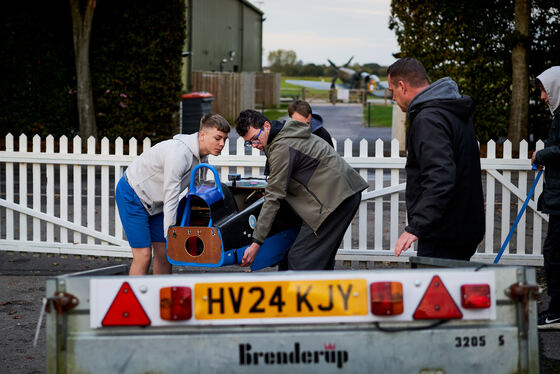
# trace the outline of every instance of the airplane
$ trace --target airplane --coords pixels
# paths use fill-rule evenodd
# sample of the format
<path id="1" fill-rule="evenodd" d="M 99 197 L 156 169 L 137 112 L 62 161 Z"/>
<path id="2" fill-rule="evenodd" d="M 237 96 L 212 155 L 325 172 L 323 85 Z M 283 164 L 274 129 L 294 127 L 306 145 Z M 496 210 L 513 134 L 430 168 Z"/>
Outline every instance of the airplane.
<path id="1" fill-rule="evenodd" d="M 347 63 L 340 67 L 335 65 L 330 59 L 326 59 L 337 72 L 330 83 L 326 82 L 303 80 L 286 80 L 286 83 L 321 90 L 330 90 L 336 87 L 338 88 L 357 89 L 366 89 L 368 93 L 374 96 L 391 98 L 391 93 L 388 89 L 388 84 L 386 81 L 382 82 L 377 75 L 364 72 L 358 72 L 348 67 L 354 57 L 352 56 Z M 343 84 L 341 85 L 335 83 L 338 78 Z"/>

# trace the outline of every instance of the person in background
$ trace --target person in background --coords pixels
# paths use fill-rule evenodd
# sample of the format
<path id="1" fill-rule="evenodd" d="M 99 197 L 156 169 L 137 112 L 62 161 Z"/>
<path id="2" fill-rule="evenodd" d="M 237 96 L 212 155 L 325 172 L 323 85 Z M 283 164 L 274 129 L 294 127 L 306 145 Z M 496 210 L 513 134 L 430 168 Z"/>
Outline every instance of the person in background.
<path id="1" fill-rule="evenodd" d="M 400 58 L 388 68 L 388 84 L 394 100 L 404 112 L 408 112 L 409 128 L 406 140 L 408 154 L 405 168 L 407 177 L 406 200 L 408 223 L 395 245 L 395 255 L 398 256 L 409 248 L 413 242 L 418 241 L 417 252 L 419 256 L 466 260 L 470 260 L 484 236 L 485 226 L 484 203 L 481 176 L 480 155 L 472 118 L 473 102 L 471 97 L 459 95 L 457 84 L 447 76 L 431 84 L 425 69 L 418 60 L 411 58 Z"/>
<path id="2" fill-rule="evenodd" d="M 289 104 L 288 109 L 289 117 L 297 121 L 308 123 L 311 127 L 312 134 L 316 135 L 322 138 L 334 148 L 334 146 L 331 135 L 323 126 L 323 121 L 322 117 L 318 113 L 314 113 L 309 103 L 303 100 L 295 100 Z"/>
<path id="3" fill-rule="evenodd" d="M 320 138 L 311 134 L 311 129 L 308 124 L 292 119 L 272 125 L 268 119 L 258 111 L 246 110 L 241 112 L 236 121 L 236 131 L 245 141 L 245 145 L 265 152 L 270 168 L 270 174 L 264 195 L 264 202 L 253 232 L 253 242 L 245 251 L 241 266 L 251 266 L 275 219 L 282 200 L 286 201 L 302 220 L 299 232 L 287 255 L 287 266 L 289 270 L 330 270 L 334 268 L 335 257 L 346 230 L 350 224 L 360 204 L 362 191 L 368 187 L 367 183 L 333 148 Z"/>
<path id="4" fill-rule="evenodd" d="M 532 153 L 532 164 L 536 164 L 541 170 L 544 166 L 544 183 L 543 190 L 538 199 L 538 209 L 544 213 L 549 214 L 548 231 L 543 247 L 544 267 L 546 274 L 547 292 L 550 297 L 549 309 L 539 314 L 538 319 L 538 329 L 560 329 L 560 66 L 555 66 L 546 70 L 537 77 L 537 84 L 541 93 L 540 97 L 548 106 L 552 115 L 552 121 L 544 149 Z"/>
<path id="5" fill-rule="evenodd" d="M 190 135 L 178 134 L 171 139 L 159 143 L 144 152 L 130 164 L 117 185 L 115 197 L 119 213 L 127 238 L 132 249 L 133 257 L 129 275 L 144 275 L 148 273 L 153 254 L 153 274 L 170 274 L 173 268 L 167 259 L 165 244 L 168 228 L 176 223 L 176 213 L 181 193 L 187 188 L 191 177 L 191 170 L 200 163 L 206 162 L 208 154 L 219 155 L 224 147 L 230 128 L 229 123 L 219 114 L 208 114 L 201 118 L 199 132 Z"/>

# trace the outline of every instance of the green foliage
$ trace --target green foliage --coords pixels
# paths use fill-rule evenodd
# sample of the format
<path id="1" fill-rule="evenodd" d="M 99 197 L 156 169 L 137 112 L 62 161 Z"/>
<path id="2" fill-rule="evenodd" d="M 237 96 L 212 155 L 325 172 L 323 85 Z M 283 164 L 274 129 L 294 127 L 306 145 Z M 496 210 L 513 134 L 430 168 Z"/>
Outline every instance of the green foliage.
<path id="1" fill-rule="evenodd" d="M 100 134 L 112 138 L 120 136 L 126 139 L 130 137 L 142 138 L 146 136 L 157 139 L 168 136 L 178 131 L 178 119 L 174 114 L 178 112 L 181 90 L 181 54 L 185 36 L 184 1 L 167 1 L 164 6 L 158 2 L 129 0 L 116 3 L 100 2 L 96 12 L 92 37 L 92 55 L 91 60 L 98 128 Z"/>
<path id="2" fill-rule="evenodd" d="M 268 59 L 270 64 L 270 68 L 274 71 L 277 69 L 282 68 L 286 66 L 295 65 L 297 61 L 297 56 L 295 51 L 291 50 L 286 50 L 280 49 L 275 51 L 271 51 L 268 56 Z"/>
<path id="3" fill-rule="evenodd" d="M 162 4 L 146 0 L 122 0 L 117 2 L 98 2 L 94 15 L 91 38 L 90 55 L 94 102 L 99 137 L 106 136 L 112 139 L 120 136 L 126 139 L 133 137 L 140 139 L 147 136 L 155 140 L 168 137 L 178 131 L 178 108 L 181 91 L 181 53 L 185 37 L 184 0 L 168 1 Z M 59 136 L 76 134 L 78 130 L 75 71 L 70 10 L 67 2 L 43 2 L 36 0 L 20 5 L 14 3 L 10 11 L 1 14 L 3 34 L 9 38 L 0 38 L 0 72 L 9 79 L 0 83 L 0 93 L 4 99 L 0 103 L 0 125 L 3 134 L 8 132 Z"/>
<path id="4" fill-rule="evenodd" d="M 474 117 L 477 135 L 481 141 L 507 136 L 508 119 L 511 94 L 511 49 L 515 42 L 513 18 L 514 0 L 472 0 L 468 2 L 457 0 L 392 0 L 392 9 L 389 27 L 395 31 L 401 50 L 401 57 L 415 57 L 424 64 L 432 81 L 448 75 L 458 83 L 461 92 L 472 97 L 475 103 Z M 533 79 L 548 66 L 559 63 L 558 41 L 552 41 L 559 36 L 558 6 L 554 7 L 553 0 L 535 0 L 532 4 L 532 10 L 530 50 L 530 78 Z M 540 109 L 538 104 L 531 104 L 532 130 L 536 132 L 546 124 L 536 121 Z M 538 56 L 539 64 L 534 60 Z"/>
<path id="5" fill-rule="evenodd" d="M 51 3 L 37 1 L 32 6 L 27 2 L 15 2 L 10 4 L 9 11 L 0 12 L 0 52 L 0 70 L 1 74 L 0 85 L 0 135 L 11 133 L 16 137 L 23 133 L 30 135 L 36 134 L 45 135 L 49 134 L 62 135 L 61 129 L 77 129 L 77 110 L 71 110 L 75 104 L 76 99 L 72 89 L 73 85 L 71 78 L 75 71 L 72 47 L 72 26 L 69 17 L 62 19 L 55 19 L 44 14 L 69 14 L 69 4 L 57 2 Z M 74 134 L 76 130 L 67 132 L 68 136 Z"/>

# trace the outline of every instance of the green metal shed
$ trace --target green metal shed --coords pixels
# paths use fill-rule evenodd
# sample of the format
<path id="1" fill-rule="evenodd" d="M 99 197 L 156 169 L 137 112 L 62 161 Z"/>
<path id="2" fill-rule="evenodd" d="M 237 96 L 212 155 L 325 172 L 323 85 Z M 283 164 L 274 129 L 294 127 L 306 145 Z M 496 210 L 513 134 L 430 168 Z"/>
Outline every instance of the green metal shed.
<path id="1" fill-rule="evenodd" d="M 186 49 L 191 53 L 187 58 L 187 77 L 193 71 L 256 72 L 262 71 L 262 32 L 263 12 L 248 1 L 244 0 L 187 0 L 187 42 Z"/>

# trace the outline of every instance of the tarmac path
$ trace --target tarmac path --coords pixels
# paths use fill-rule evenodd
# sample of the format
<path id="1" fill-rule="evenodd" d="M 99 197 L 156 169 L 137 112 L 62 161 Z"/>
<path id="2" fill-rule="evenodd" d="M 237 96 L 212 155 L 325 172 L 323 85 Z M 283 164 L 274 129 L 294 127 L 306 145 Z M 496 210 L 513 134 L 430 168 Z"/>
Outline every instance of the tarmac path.
<path id="1" fill-rule="evenodd" d="M 391 131 L 391 127 L 364 127 L 363 108 L 362 104 L 339 104 L 333 105 L 329 103 L 315 102 L 311 103 L 313 110 L 321 115 L 324 121 L 323 125 L 337 142 L 338 153 L 342 153 L 345 139 L 350 139 L 353 143 L 353 152 L 356 156 L 359 151 L 359 141 L 366 139 L 369 144 L 369 151 L 372 155 L 374 144 L 377 139 L 382 139 L 385 143 L 385 150 L 390 149 Z M 238 135 L 234 129 L 229 133 L 230 146 L 236 142 Z M 279 120 L 284 120 L 288 118 L 287 113 L 286 116 Z"/>

